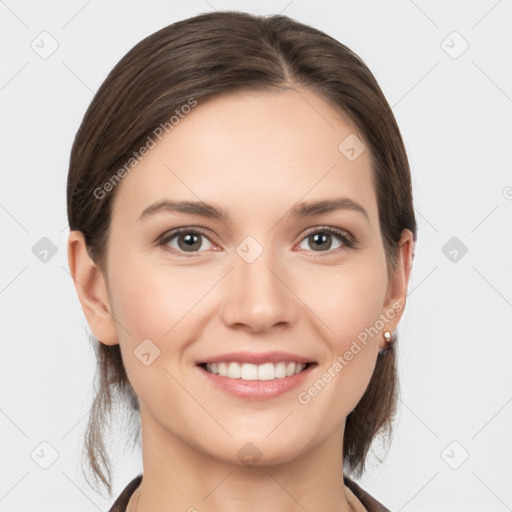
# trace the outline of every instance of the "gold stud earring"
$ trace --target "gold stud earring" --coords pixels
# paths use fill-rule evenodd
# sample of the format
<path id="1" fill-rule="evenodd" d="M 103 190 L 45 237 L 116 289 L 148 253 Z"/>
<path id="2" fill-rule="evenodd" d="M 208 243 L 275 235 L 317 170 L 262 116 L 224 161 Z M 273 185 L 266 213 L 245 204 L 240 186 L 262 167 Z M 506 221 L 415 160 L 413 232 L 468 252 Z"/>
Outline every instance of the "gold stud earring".
<path id="1" fill-rule="evenodd" d="M 383 334 L 383 336 L 387 344 L 392 344 L 393 340 L 392 339 L 392 335 L 390 331 L 385 331 Z"/>

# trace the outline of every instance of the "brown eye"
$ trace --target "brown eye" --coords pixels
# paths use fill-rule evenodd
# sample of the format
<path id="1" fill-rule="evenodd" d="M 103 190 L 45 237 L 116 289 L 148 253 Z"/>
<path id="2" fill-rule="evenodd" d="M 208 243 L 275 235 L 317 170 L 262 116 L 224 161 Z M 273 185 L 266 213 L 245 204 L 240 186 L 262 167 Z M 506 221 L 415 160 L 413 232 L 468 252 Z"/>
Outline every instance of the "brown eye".
<path id="1" fill-rule="evenodd" d="M 169 247 L 171 252 L 180 253 L 192 253 L 201 252 L 200 249 L 211 249 L 211 242 L 204 233 L 196 230 L 186 229 L 174 231 L 166 235 L 160 240 L 160 244 Z"/>
<path id="2" fill-rule="evenodd" d="M 339 249 L 345 247 L 350 248 L 354 245 L 352 236 L 346 232 L 333 228 L 323 228 L 319 229 L 318 228 L 308 233 L 301 243 L 301 248 L 314 251 L 315 252 L 335 252 Z M 302 247 L 305 242 L 308 247 Z"/>
<path id="3" fill-rule="evenodd" d="M 332 244 L 332 235 L 328 233 L 321 232 L 309 236 L 308 241 L 310 245 L 315 251 L 324 249 L 329 250 Z"/>

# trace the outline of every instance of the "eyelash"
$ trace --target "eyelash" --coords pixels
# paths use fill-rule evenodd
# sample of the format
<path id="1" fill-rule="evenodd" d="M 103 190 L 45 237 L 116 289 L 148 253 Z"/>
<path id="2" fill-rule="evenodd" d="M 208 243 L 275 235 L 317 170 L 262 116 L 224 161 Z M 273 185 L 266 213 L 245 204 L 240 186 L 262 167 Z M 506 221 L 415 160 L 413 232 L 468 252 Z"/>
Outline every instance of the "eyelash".
<path id="1" fill-rule="evenodd" d="M 339 238 L 342 242 L 343 246 L 333 250 L 321 251 L 313 257 L 322 257 L 329 256 L 345 248 L 354 249 L 358 247 L 359 242 L 356 237 L 345 231 L 337 228 L 329 227 L 315 227 L 308 231 L 301 240 L 300 243 L 313 234 L 319 233 L 330 234 Z M 165 246 L 174 238 L 182 233 L 193 234 L 199 234 L 209 239 L 205 231 L 200 228 L 179 228 L 168 233 L 163 234 L 158 240 L 158 245 Z M 181 252 L 169 247 L 164 247 L 168 251 L 179 256 L 190 257 L 197 257 L 201 253 L 189 253 Z"/>

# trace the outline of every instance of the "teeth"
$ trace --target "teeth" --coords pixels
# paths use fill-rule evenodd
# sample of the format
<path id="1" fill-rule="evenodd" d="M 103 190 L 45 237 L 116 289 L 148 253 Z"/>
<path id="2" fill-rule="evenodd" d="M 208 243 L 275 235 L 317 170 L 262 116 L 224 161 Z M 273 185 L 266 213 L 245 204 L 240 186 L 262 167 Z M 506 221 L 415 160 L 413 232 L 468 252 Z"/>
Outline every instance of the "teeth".
<path id="1" fill-rule="evenodd" d="M 235 362 L 230 362 L 227 368 L 226 376 L 232 378 L 238 379 L 241 378 L 241 367 Z"/>
<path id="2" fill-rule="evenodd" d="M 286 363 L 282 362 L 280 362 L 275 365 L 275 374 L 276 378 L 282 378 L 287 376 L 286 369 Z"/>
<path id="3" fill-rule="evenodd" d="M 236 362 L 230 362 L 228 363 L 223 362 L 219 363 L 207 363 L 206 368 L 208 372 L 216 374 L 220 376 L 251 381 L 260 380 L 271 380 L 279 378 L 289 377 L 299 373 L 305 368 L 306 364 L 290 362 L 266 363 L 259 365 L 248 363 L 240 364 Z"/>

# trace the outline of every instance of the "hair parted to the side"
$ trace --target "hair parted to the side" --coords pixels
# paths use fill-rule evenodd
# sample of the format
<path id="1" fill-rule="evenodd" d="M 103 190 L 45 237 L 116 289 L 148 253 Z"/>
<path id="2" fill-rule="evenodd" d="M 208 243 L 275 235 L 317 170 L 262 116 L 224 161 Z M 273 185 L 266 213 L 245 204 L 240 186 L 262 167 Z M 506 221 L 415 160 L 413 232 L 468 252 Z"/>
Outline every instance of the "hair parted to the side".
<path id="1" fill-rule="evenodd" d="M 413 206 L 410 170 L 402 138 L 391 109 L 373 75 L 361 59 L 348 48 L 323 32 L 282 15 L 262 16 L 233 11 L 201 14 L 172 24 L 147 37 L 131 49 L 114 67 L 93 98 L 75 138 L 71 153 L 67 187 L 67 209 L 70 229 L 83 232 L 90 256 L 103 269 L 115 188 L 99 200 L 95 193 L 144 143 L 157 127 L 166 122 L 173 113 L 192 98 L 199 103 L 209 97 L 245 91 L 265 91 L 308 88 L 318 94 L 336 109 L 349 117 L 364 140 L 370 155 L 382 237 L 389 272 L 395 268 L 398 243 L 403 229 L 410 229 L 416 241 L 417 229 Z M 356 476 L 361 476 L 372 440 L 379 434 L 391 433 L 398 392 L 395 343 L 379 354 L 372 378 L 362 398 L 346 420 L 343 454 L 344 467 Z M 112 473 L 104 437 L 111 420 L 111 410 L 115 400 L 124 400 L 133 414 L 138 415 L 138 400 L 127 378 L 118 345 L 108 346 L 93 338 L 98 360 L 96 393 L 88 424 L 84 451 L 96 485 L 89 483 L 95 490 L 100 482 L 112 493 Z"/>

